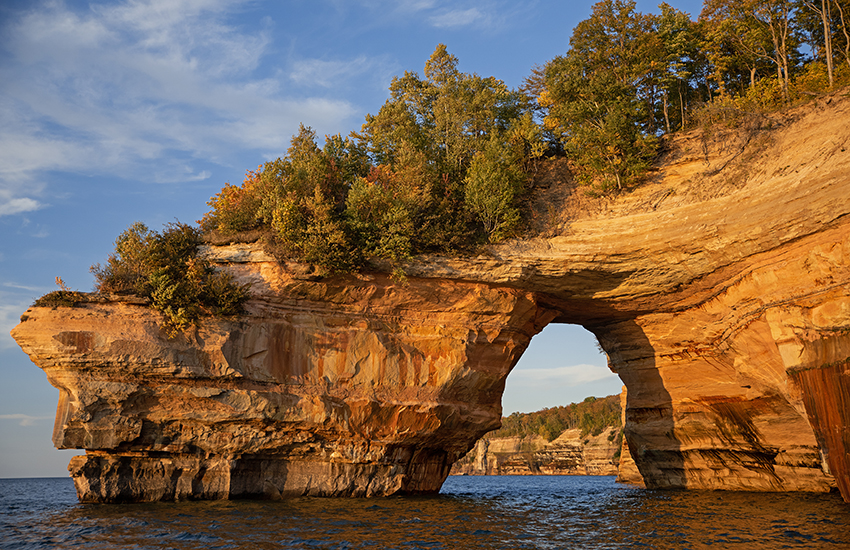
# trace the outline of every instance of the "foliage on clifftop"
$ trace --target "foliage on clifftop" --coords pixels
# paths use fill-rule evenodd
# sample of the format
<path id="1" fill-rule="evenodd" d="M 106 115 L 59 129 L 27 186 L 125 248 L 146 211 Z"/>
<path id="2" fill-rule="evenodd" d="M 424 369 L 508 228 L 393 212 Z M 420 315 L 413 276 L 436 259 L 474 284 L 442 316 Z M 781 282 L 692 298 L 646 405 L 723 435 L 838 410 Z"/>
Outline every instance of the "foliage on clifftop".
<path id="1" fill-rule="evenodd" d="M 314 264 L 322 274 L 357 271 L 372 257 L 389 259 L 401 277 L 404 260 L 416 254 L 432 252 L 454 254 L 524 233 L 524 220 L 532 217 L 525 198 L 539 158 L 545 154 L 563 157 L 575 180 L 593 195 L 618 193 L 640 184 L 657 154 L 662 136 L 684 129 L 739 124 L 750 116 L 781 108 L 850 83 L 850 0 L 821 1 L 707 0 L 698 20 L 662 2 L 659 15 L 639 13 L 634 0 L 602 0 L 594 5 L 590 17 L 575 26 L 567 52 L 532 70 L 522 87 L 512 91 L 500 79 L 460 72 L 457 59 L 440 44 L 425 64 L 423 76 L 409 71 L 391 81 L 390 97 L 375 115 L 367 114 L 360 132 L 326 137 L 321 147 L 314 132 L 303 124 L 284 156 L 248 172 L 241 186 L 228 184 L 208 202 L 211 209 L 199 223 L 205 237 L 215 241 L 244 239 L 246 235 L 264 235 L 273 254 Z M 127 269 L 111 259 L 105 268 L 96 267 L 99 289 L 118 287 L 149 294 L 154 305 L 179 327 L 204 312 L 230 312 L 241 298 L 194 255 L 187 255 L 174 266 L 142 263 Z M 159 255 L 156 237 L 133 225 L 116 243 L 114 258 L 131 264 L 138 260 L 118 247 L 151 242 L 150 255 Z"/>
<path id="2" fill-rule="evenodd" d="M 250 171 L 241 186 L 227 185 L 207 203 L 213 208 L 199 221 L 203 230 L 226 236 L 264 228 L 272 233 L 274 252 L 311 263 L 326 273 L 348 272 L 361 267 L 369 256 L 383 257 L 397 263 L 419 252 L 453 252 L 513 235 L 520 229 L 520 207 L 531 161 L 543 153 L 542 135 L 522 96 L 497 79 L 459 72 L 457 59 L 440 44 L 425 65 L 424 78 L 409 71 L 390 85 L 391 97 L 376 115 L 367 115 L 360 134 L 328 136 L 320 149 L 314 131 L 302 125 L 285 156 Z"/>
<path id="3" fill-rule="evenodd" d="M 233 315 L 238 313 L 247 297 L 247 289 L 234 283 L 228 274 L 214 270 L 208 262 L 197 255 L 200 242 L 200 230 L 179 222 L 167 224 L 161 233 L 149 229 L 138 221 L 121 234 L 115 241 L 115 252 L 109 256 L 106 265 L 95 264 L 91 269 L 95 277 L 95 291 L 106 294 L 132 294 L 150 299 L 152 307 L 162 313 L 166 321 L 166 327 L 172 335 L 186 328 L 203 315 Z"/>
<path id="4" fill-rule="evenodd" d="M 580 403 L 548 408 L 533 413 L 514 413 L 507 417 L 502 417 L 502 427 L 485 435 L 485 439 L 508 437 L 522 437 L 538 435 L 552 441 L 566 430 L 580 428 L 582 437 L 588 434 L 599 435 L 608 426 L 618 427 L 622 426 L 620 400 L 618 395 L 601 398 L 589 397 Z"/>
<path id="5" fill-rule="evenodd" d="M 657 155 L 662 136 L 679 130 L 719 124 L 735 125 L 752 114 L 777 109 L 850 82 L 850 0 L 832 0 L 824 3 L 707 0 L 698 20 L 662 2 L 659 15 L 639 13 L 633 0 L 603 0 L 594 5 L 590 17 L 575 26 L 567 52 L 532 70 L 521 89 L 510 91 L 500 79 L 459 72 L 457 59 L 440 44 L 424 66 L 424 77 L 409 71 L 391 81 L 390 98 L 376 115 L 368 114 L 360 132 L 326 137 L 321 148 L 312 129 L 302 126 L 285 156 L 250 171 L 241 186 L 227 184 L 209 203 L 211 209 L 200 222 L 204 231 L 222 238 L 260 229 L 271 236 L 271 250 L 279 255 L 306 261 L 328 274 L 360 269 L 371 256 L 386 258 L 398 266 L 409 256 L 425 252 L 454 253 L 523 233 L 526 189 L 537 159 L 544 154 L 565 156 L 575 180 L 593 195 L 617 193 L 640 184 Z"/>

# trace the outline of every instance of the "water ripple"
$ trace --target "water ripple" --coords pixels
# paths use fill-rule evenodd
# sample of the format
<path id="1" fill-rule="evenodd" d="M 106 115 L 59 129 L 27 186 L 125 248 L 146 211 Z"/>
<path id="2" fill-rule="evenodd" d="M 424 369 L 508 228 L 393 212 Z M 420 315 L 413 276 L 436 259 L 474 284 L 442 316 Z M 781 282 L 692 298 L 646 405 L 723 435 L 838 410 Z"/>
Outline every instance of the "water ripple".
<path id="1" fill-rule="evenodd" d="M 616 484 L 610 477 L 456 477 L 448 479 L 441 495 L 432 497 L 368 499 L 297 499 L 281 501 L 230 501 L 163 503 L 124 505 L 78 505 L 70 479 L 0 480 L 0 549 L 84 548 L 90 550 L 122 548 L 141 549 L 305 549 L 352 550 L 356 549 L 447 550 L 462 548 L 534 550 L 574 548 L 590 549 L 663 548 L 850 548 L 850 508 L 836 495 L 649 491 Z"/>

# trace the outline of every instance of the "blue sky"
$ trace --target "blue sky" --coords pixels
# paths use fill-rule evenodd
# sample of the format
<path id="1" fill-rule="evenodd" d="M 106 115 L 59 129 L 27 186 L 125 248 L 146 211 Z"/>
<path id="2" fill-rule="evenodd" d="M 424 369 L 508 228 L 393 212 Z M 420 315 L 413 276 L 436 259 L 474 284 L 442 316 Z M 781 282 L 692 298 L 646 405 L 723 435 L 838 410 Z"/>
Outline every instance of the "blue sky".
<path id="1" fill-rule="evenodd" d="M 136 220 L 158 230 L 169 221 L 195 222 L 206 212 L 206 201 L 227 182 L 240 183 L 246 170 L 282 155 L 301 121 L 322 135 L 358 131 L 366 113 L 376 113 L 387 97 L 391 78 L 408 70 L 420 72 L 438 43 L 445 43 L 464 72 L 497 77 L 514 89 L 533 68 L 567 51 L 572 27 L 589 16 L 593 2 L 470 0 L 300 0 L 284 1 L 240 0 L 28 1 L 6 0 L 0 7 L 0 374 L 0 477 L 65 476 L 70 452 L 54 450 L 50 438 L 58 393 L 7 335 L 34 298 L 55 289 L 54 278 L 60 275 L 71 289 L 92 290 L 91 264 L 105 261 L 118 234 Z M 608 371 L 589 334 L 577 327 L 551 327 L 539 335 L 508 380 L 504 413 L 533 410 L 620 391 L 620 381 Z M 697 16 L 702 3 L 670 1 L 673 6 Z M 657 11 L 653 2 L 638 2 L 639 11 Z"/>

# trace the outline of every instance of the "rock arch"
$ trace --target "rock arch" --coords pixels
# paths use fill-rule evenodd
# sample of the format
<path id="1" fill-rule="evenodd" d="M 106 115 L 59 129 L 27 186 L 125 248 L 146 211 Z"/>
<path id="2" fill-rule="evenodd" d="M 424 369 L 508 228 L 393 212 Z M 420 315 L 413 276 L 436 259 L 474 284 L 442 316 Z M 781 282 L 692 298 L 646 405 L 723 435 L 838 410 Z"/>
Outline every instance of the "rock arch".
<path id="1" fill-rule="evenodd" d="M 509 243 L 472 258 L 420 257 L 406 266 L 408 280 L 403 284 L 378 273 L 314 281 L 297 266 L 278 263 L 251 244 L 209 248 L 209 257 L 252 287 L 254 296 L 243 319 L 205 322 L 192 333 L 170 340 L 159 330 L 157 315 L 143 306 L 94 298 L 77 308 L 30 308 L 12 334 L 61 392 L 54 437 L 57 447 L 86 448 L 87 456 L 73 458 L 70 468 L 82 501 L 106 501 L 301 495 L 373 495 L 438 491 L 453 461 L 467 452 L 482 434 L 498 425 L 504 380 L 533 335 L 550 322 L 578 323 L 596 335 L 628 390 L 625 431 L 630 453 L 647 486 L 719 489 L 825 491 L 837 485 L 850 500 L 848 473 L 850 390 L 850 160 L 846 131 L 850 121 L 850 100 L 838 96 L 783 121 L 792 130 L 774 134 L 756 157 L 721 147 L 714 157 L 681 150 L 666 160 L 653 183 L 591 215 L 566 217 L 556 236 Z"/>

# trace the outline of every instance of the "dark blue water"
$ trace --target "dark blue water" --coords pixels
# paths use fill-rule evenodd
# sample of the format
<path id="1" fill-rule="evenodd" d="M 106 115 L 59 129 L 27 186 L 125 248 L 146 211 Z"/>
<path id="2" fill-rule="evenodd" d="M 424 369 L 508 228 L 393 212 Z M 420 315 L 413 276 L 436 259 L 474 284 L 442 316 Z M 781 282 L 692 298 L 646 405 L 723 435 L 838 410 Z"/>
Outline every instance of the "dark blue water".
<path id="1" fill-rule="evenodd" d="M 105 549 L 473 549 L 756 548 L 850 548 L 850 508 L 836 495 L 649 491 L 616 484 L 612 477 L 503 477 L 450 477 L 439 496 L 422 498 L 330 499 L 304 498 L 278 502 L 258 501 L 191 502 L 119 505 L 79 505 L 70 479 L 0 479 L 0 549 L 84 548 L 88 550 Z"/>

